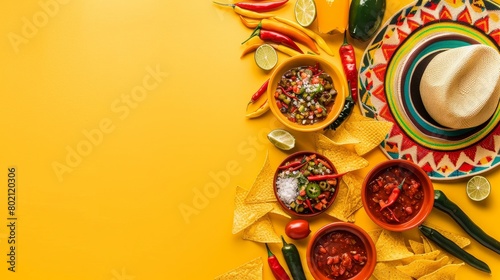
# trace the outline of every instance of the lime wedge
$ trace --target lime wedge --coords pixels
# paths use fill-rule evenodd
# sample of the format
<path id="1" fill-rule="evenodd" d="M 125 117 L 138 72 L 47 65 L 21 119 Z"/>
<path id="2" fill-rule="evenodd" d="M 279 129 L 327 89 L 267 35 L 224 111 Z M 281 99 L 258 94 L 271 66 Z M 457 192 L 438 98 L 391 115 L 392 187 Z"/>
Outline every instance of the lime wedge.
<path id="1" fill-rule="evenodd" d="M 307 27 L 311 25 L 314 21 L 316 17 L 316 8 L 314 0 L 297 0 L 294 7 L 294 12 L 297 23 L 304 27 Z"/>
<path id="2" fill-rule="evenodd" d="M 255 61 L 258 66 L 262 69 L 265 70 L 269 70 L 273 68 L 277 64 L 278 60 L 278 56 L 275 49 L 270 45 L 268 44 L 263 44 L 257 48 L 254 55 Z"/>
<path id="3" fill-rule="evenodd" d="M 287 131 L 282 129 L 275 129 L 270 132 L 267 136 L 269 140 L 273 145 L 282 150 L 290 150 L 294 148 L 295 146 L 295 140 L 294 136 Z"/>
<path id="4" fill-rule="evenodd" d="M 481 176 L 473 176 L 467 183 L 466 192 L 469 198 L 475 201 L 481 201 L 488 197 L 490 193 L 491 189 L 490 183 L 485 177 Z"/>

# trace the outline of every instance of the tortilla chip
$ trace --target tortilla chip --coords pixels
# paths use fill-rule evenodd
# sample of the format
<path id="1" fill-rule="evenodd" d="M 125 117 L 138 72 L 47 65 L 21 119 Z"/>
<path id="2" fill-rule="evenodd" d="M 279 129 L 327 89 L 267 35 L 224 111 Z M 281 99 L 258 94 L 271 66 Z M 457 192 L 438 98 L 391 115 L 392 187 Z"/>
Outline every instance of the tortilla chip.
<path id="1" fill-rule="evenodd" d="M 460 267 L 464 265 L 464 263 L 459 263 L 461 264 L 448 264 L 430 273 L 419 278 L 419 280 L 454 280 L 457 272 Z"/>
<path id="2" fill-rule="evenodd" d="M 268 214 L 264 215 L 264 216 L 248 227 L 244 229 L 243 234 L 243 239 L 263 243 L 282 243 L 281 239 L 275 231 L 271 220 Z"/>
<path id="3" fill-rule="evenodd" d="M 404 238 L 401 232 L 395 232 L 384 230 L 380 235 L 376 243 L 377 257 L 377 261 L 387 261 L 398 260 L 409 257 L 415 255 L 407 249 Z"/>
<path id="4" fill-rule="evenodd" d="M 424 252 L 427 253 L 431 252 L 435 250 L 436 250 L 434 244 L 432 244 L 430 240 L 426 237 L 425 236 L 421 236 L 423 242 L 424 248 Z"/>
<path id="5" fill-rule="evenodd" d="M 248 204 L 244 202 L 246 196 L 247 198 L 248 191 L 238 186 L 237 186 L 236 190 L 235 201 L 235 207 L 233 221 L 232 233 L 234 234 L 238 233 L 255 222 L 266 214 L 272 210 L 273 206 L 270 204 L 260 203 L 262 204 Z"/>
<path id="6" fill-rule="evenodd" d="M 325 213 L 330 216 L 338 219 L 342 221 L 347 222 L 348 218 L 345 214 L 345 206 L 347 202 L 348 198 L 348 191 L 349 193 L 348 187 L 343 180 L 339 180 L 339 185 L 336 187 L 339 188 L 338 191 L 336 198 L 332 205 L 327 209 Z"/>
<path id="7" fill-rule="evenodd" d="M 433 228 L 444 236 L 451 240 L 460 247 L 463 248 L 464 248 L 469 245 L 470 245 L 471 241 L 470 239 L 466 237 L 440 228 L 433 225 L 430 225 L 426 223 L 423 224 L 426 225 L 427 225 Z"/>
<path id="8" fill-rule="evenodd" d="M 397 269 L 405 274 L 414 278 L 419 278 L 432 272 L 447 264 L 449 260 L 448 256 L 437 260 L 421 259 L 415 260 L 406 265 L 396 266 Z"/>
<path id="9" fill-rule="evenodd" d="M 360 140 L 353 136 L 347 131 L 343 125 L 341 126 L 335 130 L 327 130 L 325 133 L 326 136 L 331 139 L 334 144 L 339 145 L 343 145 L 356 144 L 361 142 Z"/>
<path id="10" fill-rule="evenodd" d="M 425 252 L 424 249 L 424 244 L 420 242 L 415 241 L 410 239 L 409 242 L 409 244 L 414 254 L 423 254 Z"/>
<path id="11" fill-rule="evenodd" d="M 355 122 L 370 121 L 374 121 L 374 119 L 369 117 L 366 117 L 361 114 L 357 112 L 353 112 L 349 117 L 347 121 L 348 122 Z"/>
<path id="12" fill-rule="evenodd" d="M 365 167 L 369 164 L 367 160 L 361 157 L 354 152 L 342 146 L 337 145 L 330 139 L 326 136 L 320 133 L 315 133 L 315 139 L 316 149 L 318 153 L 322 154 L 331 160 L 337 170 L 338 173 L 343 173 L 351 171 L 360 169 Z"/>
<path id="13" fill-rule="evenodd" d="M 435 260 L 441 253 L 441 251 L 440 250 L 436 250 L 431 252 L 420 254 L 415 254 L 411 256 L 407 257 L 401 259 L 402 264 L 405 265 L 406 265 L 416 260 Z"/>
<path id="14" fill-rule="evenodd" d="M 358 155 L 363 155 L 369 152 L 379 145 L 385 139 L 392 128 L 393 123 L 385 121 L 377 121 L 372 119 L 371 121 L 350 121 L 345 124 L 346 130 L 354 137 L 361 141 L 353 146 Z"/>
<path id="15" fill-rule="evenodd" d="M 348 192 L 347 194 L 348 200 L 347 198 L 345 202 L 344 217 L 351 217 L 358 210 L 363 207 L 361 196 L 361 191 L 363 180 L 363 178 L 350 173 L 343 175 L 341 180 L 344 181 L 348 188 Z"/>
<path id="16" fill-rule="evenodd" d="M 383 262 L 378 262 L 375 267 L 373 274 L 377 279 L 378 280 L 413 280 L 411 277 L 405 274 L 398 270 L 394 264 Z"/>
<path id="17" fill-rule="evenodd" d="M 278 202 L 269 202 L 265 204 L 269 204 L 272 205 L 273 208 L 272 209 L 270 212 L 271 213 L 282 216 L 286 218 L 291 218 L 291 216 L 285 212 Z"/>
<path id="18" fill-rule="evenodd" d="M 378 229 L 371 230 L 367 232 L 372 239 L 374 243 L 375 244 L 376 244 L 383 230 L 383 229 L 380 228 Z"/>
<path id="19" fill-rule="evenodd" d="M 263 262 L 261 257 L 258 257 L 232 270 L 225 273 L 214 278 L 214 280 L 259 280 L 263 279 Z"/>
<path id="20" fill-rule="evenodd" d="M 352 214 L 351 215 L 347 217 L 347 221 L 351 223 L 354 223 L 355 221 L 355 216 L 356 215 Z"/>
<path id="21" fill-rule="evenodd" d="M 273 188 L 273 184 L 275 169 L 272 168 L 269 158 L 269 154 L 267 153 L 264 165 L 257 176 L 252 186 L 245 199 L 245 203 L 255 203 L 270 202 L 277 201 Z"/>

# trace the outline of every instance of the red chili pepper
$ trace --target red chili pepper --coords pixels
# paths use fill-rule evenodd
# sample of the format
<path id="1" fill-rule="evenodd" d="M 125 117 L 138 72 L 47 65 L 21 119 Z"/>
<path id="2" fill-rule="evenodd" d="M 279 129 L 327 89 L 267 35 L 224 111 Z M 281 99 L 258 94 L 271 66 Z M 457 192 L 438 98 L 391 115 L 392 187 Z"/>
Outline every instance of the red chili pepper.
<path id="1" fill-rule="evenodd" d="M 406 178 L 404 178 L 400 184 L 396 187 L 392 189 L 390 196 L 388 198 L 387 202 L 385 202 L 381 200 L 380 199 L 379 204 L 381 207 L 380 211 L 381 211 L 387 207 L 388 207 L 395 203 L 395 202 L 399 196 L 403 186 L 404 182 Z"/>
<path id="2" fill-rule="evenodd" d="M 348 43 L 347 38 L 346 32 L 344 32 L 344 42 L 341 46 L 339 50 L 344 72 L 349 83 L 350 81 L 351 93 L 352 97 L 355 102 L 357 102 L 358 94 L 358 71 L 356 65 L 355 52 L 353 46 Z"/>
<path id="3" fill-rule="evenodd" d="M 259 99 L 267 90 L 269 82 L 269 79 L 264 82 L 264 83 L 252 96 L 250 101 L 247 105 L 247 107 L 252 103 L 253 103 Z"/>
<path id="4" fill-rule="evenodd" d="M 217 2 L 214 1 L 215 4 L 223 6 L 230 6 L 234 8 L 236 6 L 243 9 L 250 10 L 256 12 L 266 12 L 277 9 L 278 8 L 282 6 L 288 2 L 288 0 L 280 0 L 280 1 L 258 2 L 240 2 L 232 4 L 229 4 Z"/>
<path id="5" fill-rule="evenodd" d="M 283 94 L 288 97 L 292 99 L 297 99 L 297 97 L 288 93 L 285 91 L 284 90 Z"/>
<path id="6" fill-rule="evenodd" d="M 280 86 L 277 87 L 283 92 L 287 92 L 287 91 L 284 87 Z"/>
<path id="7" fill-rule="evenodd" d="M 306 165 L 308 163 L 306 162 L 303 163 L 290 169 L 290 171 L 294 171 L 300 169 Z"/>
<path id="8" fill-rule="evenodd" d="M 278 108 L 281 109 L 283 107 L 282 103 L 278 100 L 276 102 Z"/>
<path id="9" fill-rule="evenodd" d="M 337 178 L 342 176 L 346 173 L 338 173 L 340 174 L 336 174 L 318 175 L 312 175 L 307 177 L 308 180 L 311 181 L 328 180 Z"/>
<path id="10" fill-rule="evenodd" d="M 278 167 L 278 169 L 283 170 L 285 170 L 292 167 L 295 167 L 302 164 L 304 162 L 301 160 L 296 160 L 298 161 L 294 161 L 288 164 Z"/>
<path id="11" fill-rule="evenodd" d="M 315 212 L 311 205 L 311 203 L 309 199 L 306 199 L 305 202 L 307 206 L 311 211 L 313 214 Z"/>
<path id="12" fill-rule="evenodd" d="M 321 159 L 319 159 L 317 160 L 329 169 L 332 169 L 330 165 L 325 161 Z"/>
<path id="13" fill-rule="evenodd" d="M 276 257 L 269 248 L 268 244 L 266 243 L 265 245 L 267 249 L 268 255 L 268 263 L 274 276 L 277 280 L 290 280 L 289 276 L 281 265 Z"/>
<path id="14" fill-rule="evenodd" d="M 254 31 L 249 38 L 242 43 L 243 44 L 255 36 L 259 36 L 259 38 L 265 41 L 272 41 L 276 43 L 282 44 L 291 48 L 302 54 L 303 54 L 303 52 L 295 42 L 289 37 L 280 33 L 274 31 L 262 29 L 258 29 L 254 30 Z"/>
<path id="15" fill-rule="evenodd" d="M 396 216 L 394 212 L 395 211 L 393 211 L 389 208 L 386 209 L 389 210 L 390 213 L 392 217 L 396 222 L 400 222 L 398 218 Z"/>

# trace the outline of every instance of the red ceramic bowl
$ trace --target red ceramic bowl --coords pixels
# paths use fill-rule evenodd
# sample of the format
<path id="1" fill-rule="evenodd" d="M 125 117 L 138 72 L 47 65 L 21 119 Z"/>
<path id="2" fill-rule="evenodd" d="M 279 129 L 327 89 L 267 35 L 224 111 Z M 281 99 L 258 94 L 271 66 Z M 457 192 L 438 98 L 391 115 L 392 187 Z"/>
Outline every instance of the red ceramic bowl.
<path id="1" fill-rule="evenodd" d="M 318 230 L 308 243 L 306 254 L 307 264 L 312 275 L 317 280 L 331 280 L 327 274 L 333 274 L 340 269 L 340 263 L 343 261 L 334 261 L 337 259 L 344 260 L 350 258 L 346 261 L 352 263 L 352 268 L 344 273 L 354 274 L 348 279 L 353 280 L 369 279 L 375 269 L 377 255 L 375 246 L 373 241 L 366 231 L 354 224 L 345 222 L 335 222 L 325 226 Z"/>
<path id="2" fill-rule="evenodd" d="M 337 170 L 331 161 L 326 157 L 315 152 L 307 151 L 301 151 L 290 155 L 279 165 L 275 173 L 273 184 L 274 193 L 278 202 L 284 210 L 284 211 L 293 216 L 301 218 L 313 217 L 325 212 L 333 203 L 338 193 L 338 187 L 341 176 L 331 180 L 337 183 L 332 185 L 332 181 L 324 180 L 317 177 L 314 179 L 310 177 L 316 175 L 312 170 L 310 175 L 305 170 L 308 165 L 314 163 L 313 168 L 320 168 L 324 166 L 330 170 L 329 174 L 337 174 Z M 305 196 L 300 196 L 300 190 L 304 188 Z M 314 158 L 304 163 L 310 157 Z M 302 172 L 300 176 L 298 172 Z M 285 168 L 287 166 L 291 167 Z"/>
<path id="3" fill-rule="evenodd" d="M 419 166 L 412 162 L 405 160 L 396 159 L 383 162 L 374 167 L 366 176 L 363 183 L 361 192 L 363 205 L 366 212 L 373 222 L 385 229 L 393 231 L 405 231 L 416 227 L 422 223 L 430 213 L 433 207 L 434 199 L 434 190 L 433 185 L 429 177 Z M 404 182 L 399 194 L 395 195 L 397 186 L 401 185 L 404 177 Z M 391 199 L 397 196 L 397 199 Z"/>

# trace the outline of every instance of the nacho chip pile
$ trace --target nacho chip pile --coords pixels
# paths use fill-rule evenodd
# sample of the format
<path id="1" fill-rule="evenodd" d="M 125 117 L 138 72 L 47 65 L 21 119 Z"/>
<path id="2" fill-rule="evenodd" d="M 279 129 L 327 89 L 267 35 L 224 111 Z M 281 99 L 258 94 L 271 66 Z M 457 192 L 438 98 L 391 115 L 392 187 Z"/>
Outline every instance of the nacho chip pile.
<path id="1" fill-rule="evenodd" d="M 392 123 L 382 122 L 353 113 L 337 130 L 314 134 L 314 146 L 317 152 L 329 158 L 335 166 L 338 173 L 345 173 L 340 182 L 339 191 L 335 200 L 325 214 L 345 222 L 355 222 L 355 212 L 362 207 L 361 196 L 361 186 L 364 179 L 349 172 L 361 169 L 368 166 L 368 162 L 362 156 L 380 144 L 386 136 L 392 126 Z M 249 190 L 237 185 L 234 203 L 234 212 L 232 230 L 233 235 L 242 233 L 242 239 L 262 243 L 281 243 L 281 239 L 274 229 L 271 216 L 276 215 L 291 219 L 289 215 L 282 209 L 275 196 L 273 188 L 274 175 L 276 168 L 270 165 L 269 154 L 267 154 L 263 166 Z M 258 258 L 218 277 L 215 279 L 262 279 L 262 261 Z M 408 252 L 397 256 L 386 256 L 394 260 L 381 263 L 379 269 L 389 265 L 398 258 L 410 256 L 414 253 Z M 385 235 L 379 232 L 384 241 Z M 402 273 L 396 269 L 394 273 Z"/>
<path id="2" fill-rule="evenodd" d="M 405 238 L 402 232 L 394 232 L 380 229 L 369 232 L 375 244 L 377 252 L 377 263 L 372 278 L 379 280 L 411 280 L 415 279 L 428 280 L 434 279 L 439 280 L 455 279 L 456 274 L 459 268 L 465 264 L 462 261 L 450 255 L 443 251 L 424 236 L 421 236 L 422 240 L 418 241 Z M 444 235 L 452 240 L 461 247 L 467 246 L 471 242 L 468 238 L 448 232 L 444 230 L 438 230 Z"/>
<path id="3" fill-rule="evenodd" d="M 238 186 L 236 190 L 232 232 L 233 234 L 237 234 L 243 231 L 243 239 L 264 243 L 280 243 L 281 239 L 274 230 L 269 214 L 276 214 L 287 218 L 291 218 L 280 206 L 274 194 L 273 187 L 273 182 L 275 169 L 269 164 L 269 156 L 267 155 L 263 166 L 256 178 L 250 190 L 246 190 Z M 354 222 L 354 213 L 362 207 L 361 196 L 361 190 L 362 178 L 356 176 L 351 174 L 347 174 L 342 177 L 339 188 L 339 192 L 333 204 L 325 214 L 340 220 Z M 357 161 L 363 163 L 356 166 L 350 166 L 349 170 L 358 169 L 364 166 L 364 161 Z"/>

